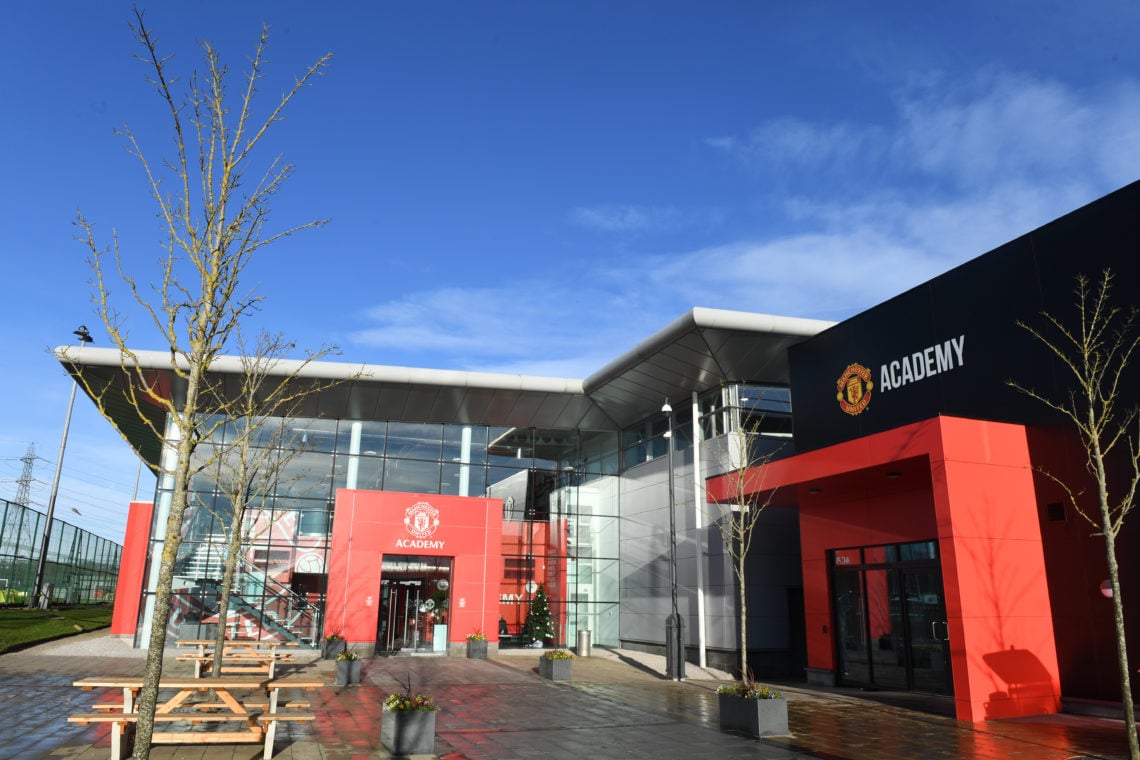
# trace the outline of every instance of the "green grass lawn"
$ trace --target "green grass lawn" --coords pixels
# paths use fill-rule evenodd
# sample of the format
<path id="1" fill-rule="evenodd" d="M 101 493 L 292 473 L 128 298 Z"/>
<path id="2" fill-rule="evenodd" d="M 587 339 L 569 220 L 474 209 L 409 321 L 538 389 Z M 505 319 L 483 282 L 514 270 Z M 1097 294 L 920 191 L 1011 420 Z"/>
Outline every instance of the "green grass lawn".
<path id="1" fill-rule="evenodd" d="M 17 649 L 67 636 L 108 627 L 111 621 L 112 609 L 110 605 L 78 606 L 47 610 L 32 610 L 20 608 L 0 608 L 0 654 Z"/>

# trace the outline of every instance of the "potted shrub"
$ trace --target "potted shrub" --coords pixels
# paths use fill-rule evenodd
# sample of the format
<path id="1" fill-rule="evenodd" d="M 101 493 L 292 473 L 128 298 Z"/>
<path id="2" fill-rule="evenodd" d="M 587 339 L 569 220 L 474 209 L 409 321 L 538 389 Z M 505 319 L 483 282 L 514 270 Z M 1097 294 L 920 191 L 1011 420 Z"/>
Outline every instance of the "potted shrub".
<path id="1" fill-rule="evenodd" d="M 467 644 L 466 657 L 474 659 L 486 659 L 488 652 L 488 640 L 485 634 L 482 633 L 481 629 L 477 629 L 473 632 L 466 635 Z"/>
<path id="2" fill-rule="evenodd" d="M 361 667 L 361 660 L 357 653 L 345 650 L 339 653 L 336 658 L 336 671 L 335 684 L 338 686 L 346 686 L 360 683 Z"/>
<path id="3" fill-rule="evenodd" d="M 336 659 L 341 653 L 346 651 L 346 641 L 336 632 L 331 632 L 324 637 L 323 644 L 323 653 L 322 655 L 324 659 Z"/>
<path id="4" fill-rule="evenodd" d="M 434 755 L 436 714 L 439 708 L 434 704 L 432 697 L 425 695 L 412 693 L 409 680 L 408 684 L 401 684 L 406 690 L 402 693 L 393 693 L 386 698 L 381 716 L 381 743 L 394 755 Z"/>
<path id="5" fill-rule="evenodd" d="M 789 734 L 787 706 L 787 702 L 781 693 L 766 686 L 748 680 L 737 684 L 720 686 L 717 690 L 720 716 L 720 729 L 738 731 L 756 737 L 775 735 L 784 735 Z"/>
<path id="6" fill-rule="evenodd" d="M 572 680 L 572 664 L 574 655 L 565 649 L 556 649 L 545 652 L 539 659 L 539 675 L 550 680 Z"/>

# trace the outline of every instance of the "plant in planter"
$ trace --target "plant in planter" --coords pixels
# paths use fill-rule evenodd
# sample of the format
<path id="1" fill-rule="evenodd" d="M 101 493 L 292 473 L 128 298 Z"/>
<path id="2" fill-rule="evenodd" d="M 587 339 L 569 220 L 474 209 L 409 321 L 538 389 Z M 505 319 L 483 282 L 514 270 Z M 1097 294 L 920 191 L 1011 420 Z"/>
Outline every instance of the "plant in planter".
<path id="1" fill-rule="evenodd" d="M 789 733 L 787 707 L 787 702 L 780 692 L 749 679 L 739 683 L 721 686 L 717 689 L 720 717 L 720 729 L 739 731 L 755 737 L 774 735 L 785 735 Z"/>
<path id="2" fill-rule="evenodd" d="M 341 651 L 336 658 L 336 671 L 335 684 L 338 686 L 346 686 L 360 683 L 361 669 L 361 660 L 357 653 L 349 651 Z"/>
<path id="3" fill-rule="evenodd" d="M 408 682 L 399 684 L 405 689 L 402 693 L 393 693 L 384 699 L 384 708 L 381 715 L 381 742 L 393 755 L 430 755 L 434 753 L 436 713 L 439 709 L 429 695 L 413 694 L 410 676 Z"/>
<path id="4" fill-rule="evenodd" d="M 574 655 L 565 649 L 557 649 L 545 652 L 539 659 L 539 675 L 550 680 L 572 680 L 572 666 Z"/>
<path id="5" fill-rule="evenodd" d="M 477 659 L 486 659 L 488 651 L 488 641 L 486 636 L 481 629 L 477 629 L 466 636 L 467 644 L 467 649 L 466 654 L 468 658 Z"/>
<path id="6" fill-rule="evenodd" d="M 339 654 L 346 651 L 346 641 L 336 632 L 331 632 L 324 637 L 323 644 L 323 659 L 333 659 L 337 658 Z"/>

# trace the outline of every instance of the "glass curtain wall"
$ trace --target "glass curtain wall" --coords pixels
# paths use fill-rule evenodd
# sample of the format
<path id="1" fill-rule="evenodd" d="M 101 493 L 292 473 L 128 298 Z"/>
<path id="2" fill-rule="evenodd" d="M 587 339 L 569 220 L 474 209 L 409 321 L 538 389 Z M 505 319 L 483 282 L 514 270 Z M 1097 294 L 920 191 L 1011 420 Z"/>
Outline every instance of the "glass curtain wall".
<path id="1" fill-rule="evenodd" d="M 193 479 L 175 574 L 169 637 L 195 638 L 213 633 L 213 625 L 226 625 L 232 637 L 293 640 L 316 646 L 322 635 L 330 519 L 337 488 L 343 488 L 502 498 L 504 502 L 504 570 L 500 630 L 507 619 L 517 641 L 538 585 L 542 585 L 558 625 L 557 644 L 571 641 L 579 626 L 590 627 L 598 644 L 617 643 L 617 508 L 618 436 L 613 433 L 354 420 L 276 419 L 259 426 L 254 447 L 267 466 L 248 483 L 241 552 L 228 620 L 216 618 L 234 492 L 231 445 L 239 438 L 241 423 L 228 422 L 196 447 L 198 473 Z M 169 476 L 159 480 L 150 556 L 152 560 L 139 628 L 140 642 L 149 630 L 160 546 L 171 497 Z M 173 437 L 168 428 L 167 472 L 173 463 Z"/>
<path id="2" fill-rule="evenodd" d="M 706 392 L 697 398 L 701 440 L 710 440 L 735 431 L 746 430 L 759 434 L 753 438 L 754 462 L 777 451 L 780 457 L 791 455 L 792 421 L 790 389 L 782 386 L 743 384 L 730 384 Z M 656 413 L 621 432 L 623 469 L 665 456 L 667 452 L 667 421 L 664 414 Z M 675 453 L 692 447 L 691 405 L 684 401 L 673 406 L 675 418 Z"/>

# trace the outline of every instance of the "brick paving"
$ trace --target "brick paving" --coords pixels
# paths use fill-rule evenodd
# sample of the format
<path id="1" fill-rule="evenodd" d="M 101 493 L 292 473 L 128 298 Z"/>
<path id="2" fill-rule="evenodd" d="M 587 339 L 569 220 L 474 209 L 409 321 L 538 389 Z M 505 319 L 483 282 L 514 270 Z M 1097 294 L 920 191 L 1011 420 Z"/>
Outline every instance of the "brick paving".
<path id="1" fill-rule="evenodd" d="M 553 683 L 537 677 L 537 652 L 499 656 L 486 661 L 457 658 L 389 658 L 364 661 L 362 686 L 333 687 L 333 663 L 307 658 L 285 672 L 319 673 L 329 681 L 329 688 L 305 695 L 318 717 L 314 723 L 281 726 L 273 755 L 279 760 L 367 760 L 390 757 L 379 744 L 379 715 L 383 697 L 411 679 L 414 691 L 433 694 L 438 704 L 436 755 L 441 760 L 530 760 L 725 758 L 859 760 L 1120 760 L 1128 755 L 1122 721 L 1069 715 L 967 724 L 943 715 L 949 703 L 935 699 L 911 699 L 922 711 L 876 701 L 856 691 L 780 685 L 788 698 L 791 735 L 757 740 L 718 730 L 714 679 L 695 678 L 679 684 L 662 678 L 643 657 L 595 649 L 595 656 L 574 661 L 574 681 Z M 27 760 L 105 760 L 110 756 L 107 726 L 80 727 L 65 722 L 68 714 L 87 710 L 102 694 L 72 688 L 71 681 L 87 675 L 142 674 L 142 657 L 123 646 L 124 656 L 94 656 L 59 643 L 0 656 L 0 710 L 5 728 L 0 757 Z M 255 760 L 261 757 L 261 745 L 155 746 L 153 760 Z M 168 660 L 166 673 L 187 674 L 189 665 Z"/>

